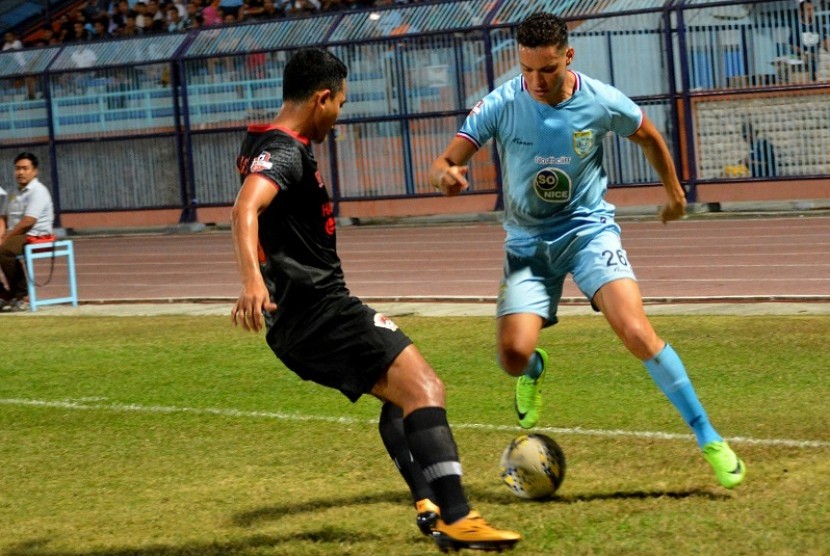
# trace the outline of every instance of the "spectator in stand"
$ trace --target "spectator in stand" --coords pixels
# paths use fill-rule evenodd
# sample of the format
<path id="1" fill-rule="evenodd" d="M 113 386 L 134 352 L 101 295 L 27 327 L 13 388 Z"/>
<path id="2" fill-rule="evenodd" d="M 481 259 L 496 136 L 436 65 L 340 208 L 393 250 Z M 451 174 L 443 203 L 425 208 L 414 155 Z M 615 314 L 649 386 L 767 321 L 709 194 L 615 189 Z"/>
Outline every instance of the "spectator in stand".
<path id="1" fill-rule="evenodd" d="M 263 0 L 263 20 L 272 20 L 286 17 L 286 13 L 287 0 Z"/>
<path id="2" fill-rule="evenodd" d="M 263 19 L 264 9 L 264 0 L 244 0 L 238 11 L 237 18 L 239 22 L 246 21 L 244 22 L 258 21 Z"/>
<path id="3" fill-rule="evenodd" d="M 186 4 L 184 0 L 173 0 L 167 4 L 174 6 L 178 11 L 181 19 L 186 19 L 187 13 Z"/>
<path id="4" fill-rule="evenodd" d="M 188 2 L 185 7 L 185 14 L 183 18 L 184 24 L 184 29 L 191 29 L 193 26 L 193 22 L 198 13 L 196 5 L 192 2 Z"/>
<path id="5" fill-rule="evenodd" d="M 2 47 L 2 51 L 15 50 L 23 48 L 23 44 L 22 43 L 14 32 L 9 31 L 4 34 L 4 43 Z"/>
<path id="6" fill-rule="evenodd" d="M 74 32 L 74 23 L 79 13 L 76 11 L 69 14 L 64 14 L 59 17 L 58 24 L 58 37 L 61 43 L 75 41 Z"/>
<path id="7" fill-rule="evenodd" d="M 178 9 L 174 5 L 169 5 L 167 9 L 167 32 L 178 32 L 182 31 L 186 29 L 185 25 L 185 21 L 180 17 Z"/>
<path id="8" fill-rule="evenodd" d="M 348 9 L 348 6 L 341 0 L 322 0 L 321 7 L 321 12 L 327 12 L 340 11 Z"/>
<path id="9" fill-rule="evenodd" d="M 97 0 L 87 0 L 80 9 L 84 16 L 87 21 L 92 21 L 99 17 L 103 13 L 101 8 Z"/>
<path id="10" fill-rule="evenodd" d="M 135 14 L 131 13 L 126 18 L 124 27 L 119 30 L 119 35 L 123 37 L 137 37 L 143 35 L 143 29 L 139 28 L 136 23 L 136 18 Z"/>
<path id="11" fill-rule="evenodd" d="M 147 0 L 147 9 L 145 17 L 145 21 L 144 30 L 145 34 L 165 32 L 166 30 L 165 15 L 160 11 L 158 0 Z"/>
<path id="12" fill-rule="evenodd" d="M 108 26 L 109 22 L 106 16 L 95 18 L 92 24 L 93 26 L 93 30 L 90 34 L 90 40 L 101 40 L 110 38 L 114 37 L 109 32 Z"/>
<path id="13" fill-rule="evenodd" d="M 87 30 L 84 22 L 80 21 L 75 21 L 73 24 L 73 28 L 71 42 L 83 42 L 87 41 L 91 39 L 91 34 Z"/>
<path id="14" fill-rule="evenodd" d="M 146 17 L 146 3 L 142 0 L 140 0 L 134 4 L 133 8 L 133 12 L 135 16 L 136 23 L 136 27 L 143 32 L 146 25 L 148 21 Z"/>
<path id="15" fill-rule="evenodd" d="M 56 36 L 51 26 L 45 25 L 35 39 L 32 44 L 32 46 L 39 47 L 55 44 Z"/>
<path id="16" fill-rule="evenodd" d="M 121 34 L 121 30 L 126 26 L 126 21 L 131 12 L 128 0 L 121 0 L 115 5 L 115 10 L 110 19 L 110 32 L 116 34 Z"/>
<path id="17" fill-rule="evenodd" d="M 202 14 L 203 22 L 205 27 L 218 26 L 222 24 L 224 17 L 223 11 L 220 6 L 222 0 L 211 0 L 210 4 L 206 6 L 202 9 Z"/>
<path id="18" fill-rule="evenodd" d="M 320 10 L 320 0 L 294 0 L 289 6 L 286 12 L 289 17 L 296 17 L 318 13 Z"/>
<path id="19" fill-rule="evenodd" d="M 225 14 L 223 18 L 222 24 L 227 25 L 233 25 L 237 23 L 238 23 L 236 16 L 231 12 Z"/>
<path id="20" fill-rule="evenodd" d="M 45 26 L 43 30 L 43 36 L 46 41 L 48 45 L 52 46 L 61 44 L 60 37 L 51 26 Z"/>
<path id="21" fill-rule="evenodd" d="M 830 31 L 816 19 L 812 0 L 802 0 L 799 5 L 799 16 L 798 27 L 791 32 L 791 45 L 795 53 L 800 56 L 806 67 L 811 81 L 815 81 L 817 76 L 818 62 L 820 47 L 824 48 L 825 52 L 830 52 Z"/>

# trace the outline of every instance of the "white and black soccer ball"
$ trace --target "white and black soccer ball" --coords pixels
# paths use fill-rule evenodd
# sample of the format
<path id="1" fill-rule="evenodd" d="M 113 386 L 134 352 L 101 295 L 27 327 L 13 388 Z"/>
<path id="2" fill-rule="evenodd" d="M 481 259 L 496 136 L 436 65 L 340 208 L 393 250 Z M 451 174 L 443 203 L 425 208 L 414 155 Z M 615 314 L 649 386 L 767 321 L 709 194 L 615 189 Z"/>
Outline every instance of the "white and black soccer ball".
<path id="1" fill-rule="evenodd" d="M 543 434 L 534 433 L 521 435 L 512 440 L 502 454 L 500 466 L 502 480 L 517 497 L 528 499 L 540 499 L 552 496 L 561 485 L 565 477 L 566 465 L 565 455 L 560 446 L 551 438 Z"/>

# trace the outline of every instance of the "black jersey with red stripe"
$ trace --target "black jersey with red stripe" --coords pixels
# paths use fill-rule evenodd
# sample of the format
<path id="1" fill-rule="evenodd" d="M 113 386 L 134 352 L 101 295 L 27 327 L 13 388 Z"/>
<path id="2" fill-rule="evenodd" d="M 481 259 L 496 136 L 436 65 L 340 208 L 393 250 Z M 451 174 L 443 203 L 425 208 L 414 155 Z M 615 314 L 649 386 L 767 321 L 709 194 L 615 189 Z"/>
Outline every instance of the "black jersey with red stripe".
<path id="1" fill-rule="evenodd" d="M 260 263 L 266 286 L 279 309 L 266 320 L 270 328 L 279 321 L 282 329 L 292 321 L 319 318 L 325 314 L 332 298 L 348 295 L 340 260 L 336 250 L 336 228 L 331 202 L 311 147 L 310 141 L 285 128 L 270 126 L 250 126 L 237 158 L 237 165 L 242 181 L 251 173 L 258 173 L 272 182 L 279 191 L 273 201 L 259 216 Z M 291 330 L 282 330 L 290 336 Z M 302 329 L 293 331 L 302 334 Z"/>

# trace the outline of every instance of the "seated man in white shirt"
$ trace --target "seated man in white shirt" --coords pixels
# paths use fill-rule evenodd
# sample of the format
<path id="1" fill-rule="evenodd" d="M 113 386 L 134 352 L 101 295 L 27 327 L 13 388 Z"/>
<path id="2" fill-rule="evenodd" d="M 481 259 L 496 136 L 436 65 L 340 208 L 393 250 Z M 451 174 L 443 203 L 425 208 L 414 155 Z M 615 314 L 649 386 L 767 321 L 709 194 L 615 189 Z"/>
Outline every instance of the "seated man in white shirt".
<path id="1" fill-rule="evenodd" d="M 0 232 L 0 266 L 8 284 L 7 288 L 0 285 L 0 311 L 19 311 L 27 309 L 27 286 L 25 273 L 21 263 L 16 257 L 22 253 L 27 242 L 32 238 L 53 235 L 54 210 L 50 191 L 37 179 L 39 159 L 32 153 L 22 152 L 15 159 L 15 176 L 18 186 L 17 191 L 11 192 L 6 211 L 0 217 Z"/>

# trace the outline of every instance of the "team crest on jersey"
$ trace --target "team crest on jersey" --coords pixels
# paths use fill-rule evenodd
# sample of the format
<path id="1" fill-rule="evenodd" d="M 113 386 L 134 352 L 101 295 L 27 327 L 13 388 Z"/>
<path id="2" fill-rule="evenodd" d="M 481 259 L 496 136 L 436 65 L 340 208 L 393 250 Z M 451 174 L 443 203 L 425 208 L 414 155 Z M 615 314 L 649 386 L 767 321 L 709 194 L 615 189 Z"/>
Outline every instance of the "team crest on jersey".
<path id="1" fill-rule="evenodd" d="M 253 160 L 251 164 L 250 171 L 252 173 L 260 172 L 264 170 L 269 170 L 273 167 L 273 163 L 269 161 L 271 156 L 268 151 L 263 151 L 257 158 Z"/>
<path id="2" fill-rule="evenodd" d="M 380 313 L 376 313 L 374 316 L 374 326 L 380 327 L 388 329 L 392 331 L 397 331 L 398 327 L 393 321 L 384 315 Z"/>
<path id="3" fill-rule="evenodd" d="M 593 131 L 591 130 L 585 130 L 583 131 L 578 131 L 574 132 L 573 136 L 574 152 L 580 157 L 584 157 L 588 155 L 594 146 Z"/>
<path id="4" fill-rule="evenodd" d="M 560 203 L 569 202 L 571 198 L 572 184 L 569 175 L 561 169 L 554 167 L 548 167 L 537 172 L 534 178 L 532 186 L 535 193 L 542 200 L 549 203 Z"/>
<path id="5" fill-rule="evenodd" d="M 481 108 L 483 105 L 483 100 L 479 100 L 472 108 L 470 113 L 473 114 L 478 114 L 481 112 Z"/>

